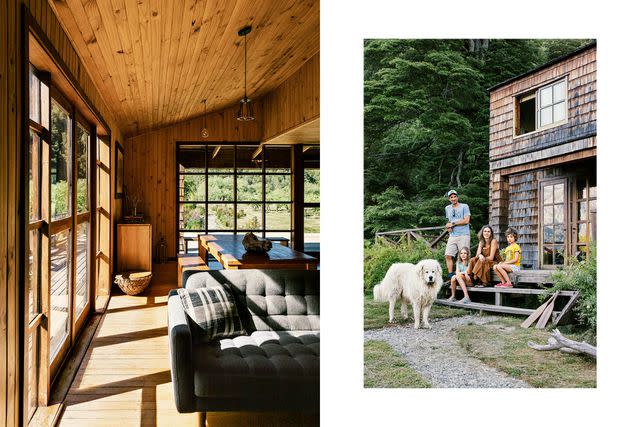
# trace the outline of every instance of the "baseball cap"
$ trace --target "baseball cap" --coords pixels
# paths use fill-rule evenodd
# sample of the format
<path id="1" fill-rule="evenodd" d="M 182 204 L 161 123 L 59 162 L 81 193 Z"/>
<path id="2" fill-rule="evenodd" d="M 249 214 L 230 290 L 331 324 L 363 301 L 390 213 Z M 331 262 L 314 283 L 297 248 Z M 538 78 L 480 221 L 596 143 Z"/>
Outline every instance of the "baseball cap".
<path id="1" fill-rule="evenodd" d="M 449 190 L 447 193 L 447 197 L 451 197 L 449 196 L 453 194 L 458 195 L 457 191 L 453 190 Z"/>

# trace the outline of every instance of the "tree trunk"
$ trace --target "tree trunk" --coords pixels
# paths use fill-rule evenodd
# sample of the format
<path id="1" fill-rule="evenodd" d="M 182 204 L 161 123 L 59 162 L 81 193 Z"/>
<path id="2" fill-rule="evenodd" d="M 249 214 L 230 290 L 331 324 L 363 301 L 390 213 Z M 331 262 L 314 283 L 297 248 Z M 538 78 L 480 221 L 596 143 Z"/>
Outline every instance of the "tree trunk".
<path id="1" fill-rule="evenodd" d="M 552 335 L 548 340 L 548 344 L 544 345 L 539 345 L 532 342 L 528 342 L 528 346 L 536 350 L 543 351 L 558 350 L 562 352 L 574 354 L 585 354 L 595 359 L 597 358 L 597 348 L 585 342 L 577 342 L 569 339 L 563 336 L 558 329 L 554 329 Z"/>
<path id="2" fill-rule="evenodd" d="M 456 176 L 456 180 L 458 188 L 460 188 L 461 187 L 460 176 L 463 165 L 463 154 L 465 154 L 461 151 L 459 154 L 458 159 L 458 167 Z"/>

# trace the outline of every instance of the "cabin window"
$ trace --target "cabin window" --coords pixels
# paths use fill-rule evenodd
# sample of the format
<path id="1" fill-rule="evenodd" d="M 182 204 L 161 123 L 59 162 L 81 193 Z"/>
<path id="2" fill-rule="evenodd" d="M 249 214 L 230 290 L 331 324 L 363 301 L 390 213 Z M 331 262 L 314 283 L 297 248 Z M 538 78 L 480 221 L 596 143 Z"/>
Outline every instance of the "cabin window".
<path id="1" fill-rule="evenodd" d="M 563 123 L 567 117 L 567 87 L 566 78 L 554 83 L 516 97 L 515 120 L 515 131 L 516 135 L 521 135 L 552 126 L 556 124 Z"/>
<path id="2" fill-rule="evenodd" d="M 579 177 L 576 181 L 576 197 L 574 203 L 576 215 L 575 213 L 574 241 L 575 243 L 574 250 L 574 254 L 579 260 L 583 260 L 588 256 L 589 250 L 589 243 L 595 239 L 595 228 L 596 214 L 597 190 L 595 174 L 590 177 Z"/>
<path id="3" fill-rule="evenodd" d="M 549 267 L 563 265 L 565 261 L 566 219 L 566 194 L 566 181 L 562 180 L 542 184 L 541 189 L 541 202 L 542 246 L 542 254 L 541 261 L 542 267 Z"/>
<path id="4" fill-rule="evenodd" d="M 535 131 L 536 113 L 535 101 L 536 97 L 534 92 L 518 98 L 517 103 L 517 130 L 516 134 L 519 135 Z"/>
<path id="5" fill-rule="evenodd" d="M 194 145 L 190 144 L 178 144 L 177 152 L 178 170 L 177 188 L 178 196 L 178 253 L 197 253 L 197 235 L 207 233 L 245 233 L 250 231 L 262 237 L 284 238 L 287 243 L 292 236 L 291 147 L 219 144 Z"/>

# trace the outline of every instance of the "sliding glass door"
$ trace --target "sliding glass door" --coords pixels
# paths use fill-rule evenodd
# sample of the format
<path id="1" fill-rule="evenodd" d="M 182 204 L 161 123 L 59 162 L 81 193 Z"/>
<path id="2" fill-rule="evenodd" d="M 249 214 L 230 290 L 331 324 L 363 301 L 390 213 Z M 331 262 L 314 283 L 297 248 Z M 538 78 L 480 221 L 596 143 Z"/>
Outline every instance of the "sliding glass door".
<path id="1" fill-rule="evenodd" d="M 49 239 L 46 228 L 49 218 L 49 206 L 48 164 L 50 140 L 49 91 L 49 76 L 29 67 L 29 129 L 26 154 L 27 182 L 28 200 L 27 205 L 28 221 L 26 241 L 27 254 L 25 289 L 25 380 L 25 409 L 27 421 L 31 418 L 39 405 L 45 404 L 48 391 L 48 334 L 46 326 L 46 320 L 48 312 L 48 287 Z"/>
<path id="2" fill-rule="evenodd" d="M 25 404 L 27 421 L 33 417 L 38 406 L 47 404 L 51 384 L 72 344 L 76 339 L 91 307 L 90 300 L 93 280 L 90 265 L 92 225 L 90 156 L 96 131 L 57 90 L 49 85 L 49 75 L 30 67 L 29 80 L 29 130 L 26 153 L 28 204 L 28 222 L 26 240 L 25 332 Z"/>

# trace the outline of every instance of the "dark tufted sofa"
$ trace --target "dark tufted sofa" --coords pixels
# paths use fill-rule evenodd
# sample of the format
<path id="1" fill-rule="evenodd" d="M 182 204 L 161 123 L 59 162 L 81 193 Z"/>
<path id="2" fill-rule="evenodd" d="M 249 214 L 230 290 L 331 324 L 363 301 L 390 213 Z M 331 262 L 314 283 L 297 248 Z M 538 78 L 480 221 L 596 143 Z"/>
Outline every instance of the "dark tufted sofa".
<path id="1" fill-rule="evenodd" d="M 240 316 L 248 335 L 211 342 L 202 339 L 197 327 L 185 313 L 175 289 L 168 294 L 168 321 L 171 370 L 176 406 L 179 412 L 248 411 L 268 411 L 319 412 L 319 358 L 320 350 L 319 321 L 319 271 L 273 270 L 223 270 L 219 271 L 184 271 L 182 281 L 185 288 L 203 287 L 218 282 L 228 287 L 234 295 Z"/>

